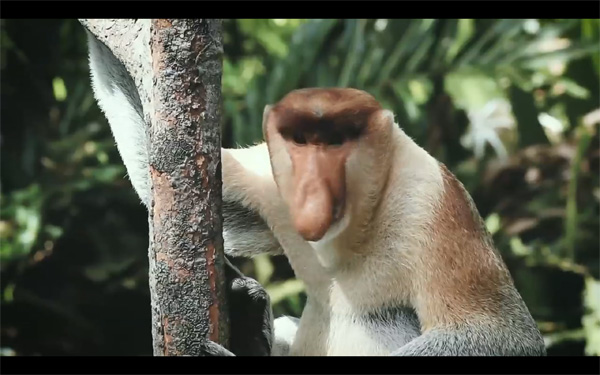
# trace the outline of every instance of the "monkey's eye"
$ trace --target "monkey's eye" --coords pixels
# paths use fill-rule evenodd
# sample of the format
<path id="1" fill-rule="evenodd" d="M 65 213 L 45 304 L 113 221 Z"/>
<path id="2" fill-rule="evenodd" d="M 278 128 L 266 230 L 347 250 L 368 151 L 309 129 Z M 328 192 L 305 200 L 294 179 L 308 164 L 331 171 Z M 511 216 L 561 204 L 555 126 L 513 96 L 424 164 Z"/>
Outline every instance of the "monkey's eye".
<path id="1" fill-rule="evenodd" d="M 292 138 L 295 143 L 300 144 L 306 144 L 306 138 L 304 133 L 300 131 L 295 131 L 293 134 Z"/>
<path id="2" fill-rule="evenodd" d="M 347 136 L 348 138 L 352 140 L 359 138 L 361 131 L 359 128 L 355 127 L 350 127 L 346 130 Z"/>
<path id="3" fill-rule="evenodd" d="M 329 135 L 327 141 L 328 144 L 334 146 L 339 146 L 343 144 L 344 142 L 344 137 L 341 133 L 335 132 L 330 134 Z"/>

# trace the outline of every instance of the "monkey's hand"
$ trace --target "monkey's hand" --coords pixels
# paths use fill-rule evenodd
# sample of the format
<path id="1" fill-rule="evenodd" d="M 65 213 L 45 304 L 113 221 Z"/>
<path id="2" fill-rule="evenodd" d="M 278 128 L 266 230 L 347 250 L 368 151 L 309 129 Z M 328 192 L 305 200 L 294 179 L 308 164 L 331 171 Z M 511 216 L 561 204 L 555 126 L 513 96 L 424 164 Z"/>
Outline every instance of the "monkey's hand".
<path id="1" fill-rule="evenodd" d="M 225 258 L 226 265 L 225 269 L 228 298 L 230 309 L 230 346 L 229 350 L 218 344 L 208 340 L 204 344 L 202 350 L 204 356 L 271 356 L 273 337 L 273 320 L 270 299 L 263 287 L 255 280 L 245 276 Z"/>
<path id="2" fill-rule="evenodd" d="M 270 299 L 263 287 L 255 280 L 245 276 L 226 259 L 226 275 L 228 288 L 230 308 L 230 349 L 236 356 L 270 356 L 273 338 L 273 320 Z"/>

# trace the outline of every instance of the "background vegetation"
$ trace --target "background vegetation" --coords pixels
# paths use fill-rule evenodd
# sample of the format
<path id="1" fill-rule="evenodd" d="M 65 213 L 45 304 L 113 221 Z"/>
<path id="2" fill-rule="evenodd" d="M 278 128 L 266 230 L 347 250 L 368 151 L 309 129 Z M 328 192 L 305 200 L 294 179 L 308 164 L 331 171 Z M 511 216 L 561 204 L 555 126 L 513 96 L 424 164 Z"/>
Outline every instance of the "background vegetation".
<path id="1" fill-rule="evenodd" d="M 511 270 L 518 287 L 546 338 L 551 355 L 600 355 L 599 208 L 599 71 L 599 20 L 226 20 L 225 33 L 223 144 L 227 147 L 250 144 L 261 139 L 260 121 L 263 105 L 274 102 L 291 89 L 312 86 L 351 86 L 368 90 L 396 113 L 399 125 L 422 146 L 449 166 L 470 191 Z M 149 292 L 147 284 L 147 221 L 145 211 L 131 188 L 106 121 L 94 101 L 90 87 L 85 34 L 76 20 L 1 20 L 1 218 L 0 223 L 1 301 L 1 349 L 3 355 L 151 355 Z M 271 294 L 276 314 L 300 315 L 304 301 L 302 284 L 296 281 L 285 257 L 263 257 L 237 261 L 244 272 L 260 280 Z"/>

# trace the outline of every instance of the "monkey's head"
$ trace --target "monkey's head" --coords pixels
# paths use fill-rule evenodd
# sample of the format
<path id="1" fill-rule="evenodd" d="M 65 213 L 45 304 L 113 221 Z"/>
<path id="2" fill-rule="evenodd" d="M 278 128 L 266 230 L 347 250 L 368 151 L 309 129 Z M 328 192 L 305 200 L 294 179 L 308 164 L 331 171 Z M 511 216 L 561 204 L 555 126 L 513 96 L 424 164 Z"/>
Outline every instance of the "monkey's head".
<path id="1" fill-rule="evenodd" d="M 383 109 L 371 95 L 360 90 L 345 88 L 312 88 L 293 91 L 276 104 L 265 108 L 263 120 L 263 130 L 269 150 L 274 177 L 282 197 L 289 207 L 292 221 L 299 234 L 307 241 L 319 241 L 330 231 L 342 232 L 352 216 L 365 216 L 365 210 L 375 206 L 388 173 L 390 166 L 393 123 L 393 113 Z"/>

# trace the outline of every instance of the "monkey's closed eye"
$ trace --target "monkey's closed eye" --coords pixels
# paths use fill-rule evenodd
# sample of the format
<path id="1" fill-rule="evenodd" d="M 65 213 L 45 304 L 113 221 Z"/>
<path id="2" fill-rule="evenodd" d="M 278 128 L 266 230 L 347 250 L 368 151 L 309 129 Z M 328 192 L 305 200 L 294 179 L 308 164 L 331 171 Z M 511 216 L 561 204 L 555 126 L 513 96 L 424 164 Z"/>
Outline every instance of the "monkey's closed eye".
<path id="1" fill-rule="evenodd" d="M 333 133 L 328 135 L 326 144 L 334 146 L 339 146 L 343 144 L 345 140 L 343 134 L 339 133 Z"/>
<path id="2" fill-rule="evenodd" d="M 307 143 L 307 141 L 304 133 L 300 131 L 295 131 L 293 134 L 292 138 L 294 142 L 298 144 L 302 144 L 302 145 Z"/>

